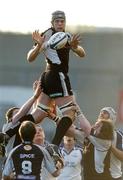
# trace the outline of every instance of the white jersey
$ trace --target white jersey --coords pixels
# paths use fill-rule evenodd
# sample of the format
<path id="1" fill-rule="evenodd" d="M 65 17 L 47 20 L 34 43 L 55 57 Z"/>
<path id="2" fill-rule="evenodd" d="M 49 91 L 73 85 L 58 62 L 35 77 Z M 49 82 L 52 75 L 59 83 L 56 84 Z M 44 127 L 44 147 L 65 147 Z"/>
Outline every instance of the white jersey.
<path id="1" fill-rule="evenodd" d="M 57 180 L 81 180 L 82 162 L 81 164 L 82 160 L 82 153 L 80 148 L 76 147 L 74 147 L 72 151 L 68 153 L 64 147 L 61 149 L 61 153 L 64 159 L 64 164 L 65 164 L 63 169 L 62 169 L 61 173 L 58 177 Z"/>
<path id="2" fill-rule="evenodd" d="M 111 145 L 111 140 L 105 140 L 98 138 L 94 136 L 91 136 L 91 134 L 88 138 L 94 146 L 94 160 L 95 164 L 94 164 L 96 172 L 99 173 L 103 173 L 104 171 L 104 159 L 105 159 L 109 149 L 110 149 Z"/>
<path id="3" fill-rule="evenodd" d="M 43 165 L 42 172 L 41 176 L 42 180 L 57 180 L 57 178 L 53 176 L 52 175 Z"/>
<path id="4" fill-rule="evenodd" d="M 117 157 L 112 154 L 114 153 L 111 153 L 111 158 L 110 167 L 110 171 L 113 178 L 117 178 L 122 177 L 122 176 L 121 161 L 117 158 L 115 158 Z M 123 151 L 123 134 L 119 131 L 115 132 L 117 131 L 114 131 L 114 138 L 113 142 L 112 142 L 114 146 L 116 146 L 119 150 Z"/>

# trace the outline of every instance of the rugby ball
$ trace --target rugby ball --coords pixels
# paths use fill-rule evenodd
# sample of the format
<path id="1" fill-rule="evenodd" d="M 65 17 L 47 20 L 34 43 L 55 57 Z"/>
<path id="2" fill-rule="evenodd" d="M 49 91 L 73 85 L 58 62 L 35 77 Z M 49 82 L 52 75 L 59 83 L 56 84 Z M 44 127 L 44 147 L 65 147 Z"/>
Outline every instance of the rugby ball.
<path id="1" fill-rule="evenodd" d="M 51 49 L 57 50 L 63 48 L 66 44 L 68 40 L 68 37 L 66 33 L 64 32 L 58 32 L 54 34 L 53 34 L 48 41 L 48 44 Z"/>

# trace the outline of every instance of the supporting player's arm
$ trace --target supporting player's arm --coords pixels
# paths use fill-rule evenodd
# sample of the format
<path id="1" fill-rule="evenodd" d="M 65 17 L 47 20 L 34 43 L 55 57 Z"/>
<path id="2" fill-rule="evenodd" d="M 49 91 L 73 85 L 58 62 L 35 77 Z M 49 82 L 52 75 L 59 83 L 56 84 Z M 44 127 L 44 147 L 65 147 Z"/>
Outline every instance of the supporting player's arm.
<path id="1" fill-rule="evenodd" d="M 119 149 L 112 145 L 111 148 L 112 153 L 121 161 L 123 161 L 123 151 L 119 150 Z"/>
<path id="2" fill-rule="evenodd" d="M 37 99 L 41 93 L 41 85 L 39 81 L 37 85 L 37 86 L 33 95 L 29 100 L 25 102 L 25 103 L 20 109 L 16 115 L 15 113 L 15 115 L 12 119 L 12 123 L 15 124 L 20 118 L 28 113 L 34 103 Z"/>

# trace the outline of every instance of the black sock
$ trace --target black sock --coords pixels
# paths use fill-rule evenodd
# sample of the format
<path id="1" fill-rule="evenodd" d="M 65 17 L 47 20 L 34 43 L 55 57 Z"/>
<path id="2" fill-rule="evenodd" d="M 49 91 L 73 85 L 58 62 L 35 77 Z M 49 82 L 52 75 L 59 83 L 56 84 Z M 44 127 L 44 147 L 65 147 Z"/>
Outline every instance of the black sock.
<path id="1" fill-rule="evenodd" d="M 67 117 L 62 117 L 62 118 L 59 123 L 56 129 L 56 132 L 52 142 L 52 144 L 54 144 L 58 146 L 59 146 L 60 142 L 61 144 L 62 139 L 64 136 L 66 132 L 72 124 L 72 122 L 71 118 L 66 116 Z"/>

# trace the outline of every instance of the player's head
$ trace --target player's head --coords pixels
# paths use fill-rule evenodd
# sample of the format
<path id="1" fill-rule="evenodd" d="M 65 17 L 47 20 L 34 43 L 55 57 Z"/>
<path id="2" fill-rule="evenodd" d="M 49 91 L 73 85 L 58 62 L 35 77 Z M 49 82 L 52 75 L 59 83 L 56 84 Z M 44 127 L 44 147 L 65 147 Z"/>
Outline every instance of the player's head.
<path id="1" fill-rule="evenodd" d="M 32 142 L 36 133 L 36 131 L 35 124 L 29 121 L 24 121 L 21 125 L 19 129 L 19 134 L 23 142 L 24 141 L 28 141 Z"/>
<path id="2" fill-rule="evenodd" d="M 45 139 L 45 135 L 44 131 L 42 127 L 38 125 L 36 125 L 36 133 L 34 137 L 33 141 L 35 144 L 39 144 L 39 145 L 43 144 Z"/>
<path id="3" fill-rule="evenodd" d="M 5 115 L 7 122 L 10 122 L 11 121 L 13 116 L 19 111 L 19 108 L 17 107 L 13 107 L 11 108 L 7 111 Z"/>
<path id="4" fill-rule="evenodd" d="M 64 146 L 69 148 L 74 147 L 75 143 L 76 142 L 74 137 L 64 136 L 63 140 L 64 144 Z"/>
<path id="5" fill-rule="evenodd" d="M 111 119 L 113 124 L 115 124 L 116 120 L 116 114 L 115 110 L 111 107 L 105 107 L 100 110 L 99 118 L 104 119 Z"/>
<path id="6" fill-rule="evenodd" d="M 101 119 L 97 122 L 96 122 L 94 127 L 95 131 L 94 132 L 95 136 L 97 136 L 99 138 L 108 140 L 112 140 L 113 138 L 113 125 L 112 120 L 108 119 Z"/>
<path id="7" fill-rule="evenodd" d="M 66 21 L 66 17 L 64 12 L 59 10 L 56 11 L 55 10 L 52 14 L 52 17 L 51 22 L 52 26 L 55 30 L 57 32 L 64 31 L 65 29 Z"/>

